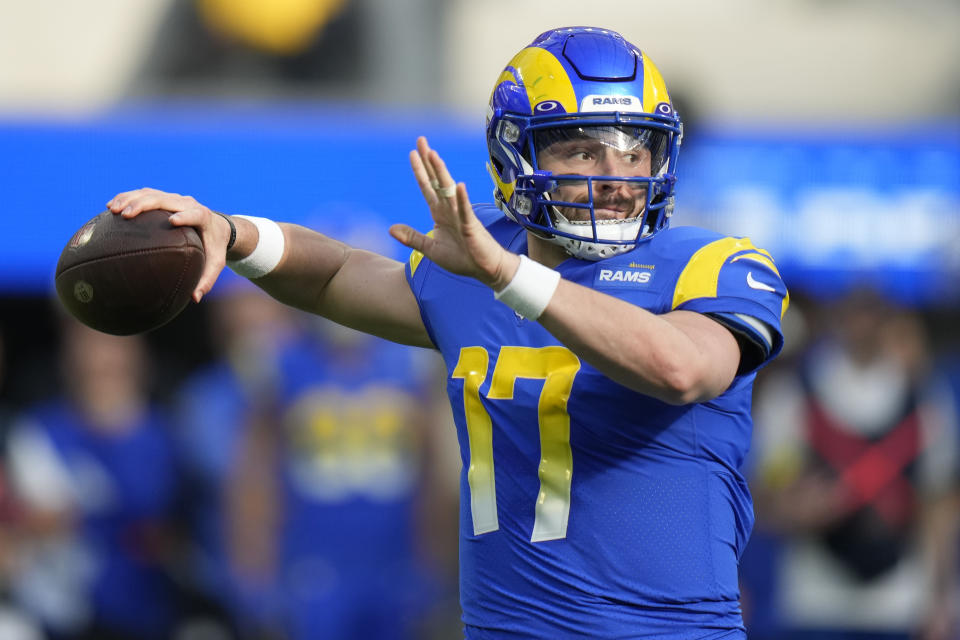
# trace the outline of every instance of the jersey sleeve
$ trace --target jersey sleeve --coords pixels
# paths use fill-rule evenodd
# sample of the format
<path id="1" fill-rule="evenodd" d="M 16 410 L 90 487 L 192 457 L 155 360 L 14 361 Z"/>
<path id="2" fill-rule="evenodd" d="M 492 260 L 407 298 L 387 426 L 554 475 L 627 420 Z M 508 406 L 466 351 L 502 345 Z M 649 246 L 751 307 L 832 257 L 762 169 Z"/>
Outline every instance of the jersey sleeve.
<path id="1" fill-rule="evenodd" d="M 407 280 L 417 302 L 423 323 L 433 344 L 438 344 L 429 316 L 425 311 L 422 297 L 426 280 L 434 264 L 421 252 L 413 249 L 408 259 L 405 270 Z M 432 230 L 426 234 L 432 236 Z"/>
<path id="2" fill-rule="evenodd" d="M 671 309 L 693 311 L 709 315 L 734 333 L 741 345 L 748 344 L 757 346 L 756 356 L 749 358 L 746 369 L 751 370 L 763 365 L 778 354 L 784 345 L 781 322 L 789 303 L 789 294 L 777 268 L 769 253 L 754 246 L 748 238 L 735 238 L 727 237 L 707 244 L 694 253 L 679 274 L 674 291 Z"/>

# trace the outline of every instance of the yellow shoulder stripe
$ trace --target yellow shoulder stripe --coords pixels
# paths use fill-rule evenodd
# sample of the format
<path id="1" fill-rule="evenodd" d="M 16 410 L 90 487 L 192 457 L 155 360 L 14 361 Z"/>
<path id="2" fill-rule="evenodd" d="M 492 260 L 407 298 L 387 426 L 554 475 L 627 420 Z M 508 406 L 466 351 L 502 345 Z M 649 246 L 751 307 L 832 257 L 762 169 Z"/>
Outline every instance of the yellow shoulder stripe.
<path id="1" fill-rule="evenodd" d="M 767 252 L 763 250 L 758 250 L 764 255 L 760 255 L 756 253 L 751 253 L 740 255 L 732 259 L 731 262 L 735 262 L 744 259 L 754 261 L 764 265 L 779 275 L 779 272 L 772 259 Z"/>
<path id="2" fill-rule="evenodd" d="M 411 275 L 413 275 L 424 257 L 423 253 L 417 250 L 413 250 L 410 255 L 408 259 L 411 271 Z M 428 237 L 432 237 L 434 233 L 433 229 L 426 234 Z"/>
<path id="3" fill-rule="evenodd" d="M 749 238 L 739 238 L 727 237 L 706 245 L 695 252 L 681 273 L 676 284 L 671 308 L 675 309 L 685 302 L 691 299 L 716 297 L 720 270 L 730 258 L 739 253 L 732 261 L 744 259 L 755 261 L 769 268 L 779 276 L 779 272 L 768 252 L 754 246 Z M 789 293 L 782 302 L 781 319 L 789 304 Z"/>

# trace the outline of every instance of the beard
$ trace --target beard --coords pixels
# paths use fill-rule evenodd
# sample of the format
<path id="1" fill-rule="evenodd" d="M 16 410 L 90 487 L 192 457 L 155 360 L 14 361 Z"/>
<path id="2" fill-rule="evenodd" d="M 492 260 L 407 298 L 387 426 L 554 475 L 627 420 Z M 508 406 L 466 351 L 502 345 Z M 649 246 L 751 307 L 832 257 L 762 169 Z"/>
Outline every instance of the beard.
<path id="1" fill-rule="evenodd" d="M 594 215 L 597 222 L 629 220 L 634 219 L 644 211 L 646 203 L 646 185 L 633 193 L 625 194 L 620 189 L 615 193 L 605 196 L 595 196 L 593 202 Z M 590 222 L 589 201 L 588 195 L 584 193 L 576 195 L 573 199 L 557 198 L 562 201 L 585 205 L 584 207 L 567 207 L 555 205 L 556 209 L 570 222 Z"/>

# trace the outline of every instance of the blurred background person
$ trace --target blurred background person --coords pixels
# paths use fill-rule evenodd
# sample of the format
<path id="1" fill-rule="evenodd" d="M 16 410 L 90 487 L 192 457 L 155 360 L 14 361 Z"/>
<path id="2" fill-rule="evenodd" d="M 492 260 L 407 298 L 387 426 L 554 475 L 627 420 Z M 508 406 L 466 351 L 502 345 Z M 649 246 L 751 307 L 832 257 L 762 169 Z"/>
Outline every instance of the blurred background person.
<path id="1" fill-rule="evenodd" d="M 756 597 L 754 607 L 772 606 L 780 617 L 767 637 L 803 640 L 923 638 L 941 640 L 956 637 L 956 573 L 958 469 L 957 404 L 944 380 L 935 374 L 926 331 L 917 313 L 895 306 L 872 290 L 862 289 L 820 309 L 811 342 L 792 366 L 772 370 L 757 394 L 753 489 L 756 499 L 758 538 L 774 563 L 768 603 Z"/>
<path id="2" fill-rule="evenodd" d="M 253 503 L 267 511 L 257 517 L 268 518 L 275 506 L 254 496 L 265 492 L 271 495 L 270 487 L 247 482 L 238 473 L 245 435 L 253 420 L 273 418 L 257 414 L 269 400 L 275 386 L 276 358 L 284 345 L 293 341 L 298 333 L 294 311 L 266 297 L 250 283 L 236 278 L 226 282 L 211 299 L 208 332 L 216 357 L 180 383 L 175 396 L 177 445 L 183 462 L 184 480 L 189 488 L 187 506 L 190 535 L 189 556 L 197 572 L 199 589 L 208 608 L 198 613 L 198 619 L 205 619 L 232 637 L 242 635 L 252 638 L 274 634 L 278 631 L 270 628 L 275 604 L 270 577 L 255 558 L 237 565 L 231 552 L 232 537 L 245 534 L 233 530 L 228 498 L 238 496 L 232 482 L 241 483 Z M 271 479 L 257 473 L 257 480 L 267 482 Z M 265 430 L 279 428 L 274 423 L 264 426 Z"/>
<path id="3" fill-rule="evenodd" d="M 179 591 L 176 581 L 176 532 L 179 478 L 167 415 L 149 401 L 147 352 L 142 338 L 108 336 L 63 317 L 60 349 L 63 393 L 42 404 L 28 409 L 18 420 L 7 442 L 12 486 L 22 510 L 18 523 L 21 533 L 12 580 L 13 597 L 24 610 L 39 620 L 51 639 L 144 640 L 169 638 L 179 618 Z"/>
<path id="4" fill-rule="evenodd" d="M 181 395 L 181 429 L 187 457 L 193 459 L 194 513 L 200 517 L 204 565 L 212 569 L 211 589 L 232 616 L 234 630 L 244 637 L 360 639 L 447 637 L 458 628 L 456 581 L 456 468 L 441 457 L 445 447 L 454 447 L 448 415 L 440 411 L 432 364 L 388 343 L 295 313 L 242 282 L 216 297 L 211 329 L 222 346 L 223 358 L 187 382 Z"/>
<path id="5" fill-rule="evenodd" d="M 280 606 L 279 615 L 288 638 L 305 640 L 319 636 L 336 640 L 424 638 L 435 632 L 444 637 L 457 632 L 457 619 L 455 575 L 456 478 L 448 473 L 449 461 L 440 458 L 449 439 L 437 431 L 451 425 L 437 422 L 434 370 L 402 348 L 320 321 L 300 342 L 280 354 L 275 421 L 251 420 L 245 449 L 233 476 L 234 551 L 237 564 L 272 569 Z"/>
<path id="6" fill-rule="evenodd" d="M 17 607 L 11 596 L 11 587 L 16 571 L 19 554 L 27 529 L 21 519 L 24 513 L 19 501 L 14 494 L 8 468 L 7 442 L 14 420 L 14 413 L 7 407 L 0 403 L 0 638 L 7 640 L 41 640 L 42 632 L 35 622 Z M 0 390 L 5 382 L 6 366 L 6 355 L 4 340 L 4 333 L 0 329 Z"/>
<path id="7" fill-rule="evenodd" d="M 134 84 L 134 91 L 158 91 L 172 94 L 209 90 L 210 77 L 221 78 L 220 90 L 232 93 L 236 87 L 261 88 L 269 86 L 277 90 L 293 87 L 308 91 L 322 85 L 328 86 L 342 84 L 359 71 L 362 64 L 362 24 L 359 3 L 345 0 L 182 0 L 168 3 L 164 17 L 160 22 L 147 59 Z"/>

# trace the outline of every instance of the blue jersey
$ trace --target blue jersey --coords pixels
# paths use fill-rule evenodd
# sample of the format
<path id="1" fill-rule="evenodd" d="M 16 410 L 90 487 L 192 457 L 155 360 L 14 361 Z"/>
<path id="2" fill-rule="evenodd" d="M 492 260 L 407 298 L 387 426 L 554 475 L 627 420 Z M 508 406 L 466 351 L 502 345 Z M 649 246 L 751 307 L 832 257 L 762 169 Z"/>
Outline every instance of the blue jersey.
<path id="1" fill-rule="evenodd" d="M 308 334 L 284 336 L 271 360 L 278 424 L 271 426 L 280 446 L 275 469 L 279 491 L 269 499 L 279 501 L 282 516 L 273 540 L 277 563 L 276 582 L 253 581 L 230 565 L 221 492 L 238 464 L 236 455 L 252 415 L 249 397 L 235 371 L 222 362 L 192 379 L 184 392 L 184 430 L 192 469 L 203 491 L 193 491 L 198 510 L 197 534 L 208 566 L 207 585 L 230 608 L 240 626 L 260 625 L 280 630 L 290 639 L 325 638 L 404 639 L 412 636 L 415 622 L 427 611 L 434 587 L 433 579 L 417 554 L 415 518 L 421 448 L 416 415 L 425 383 L 410 349 L 359 333 L 345 346 Z"/>
<path id="2" fill-rule="evenodd" d="M 614 383 L 558 342 L 548 331 L 495 300 L 491 290 L 477 281 L 449 274 L 415 251 L 406 271 L 432 341 L 442 353 L 449 373 L 448 388 L 462 454 L 461 501 L 461 599 L 468 638 L 649 638 L 736 638 L 744 635 L 739 606 L 737 564 L 753 524 L 752 502 L 740 468 L 750 443 L 752 371 L 740 372 L 723 395 L 704 403 L 676 407 Z M 786 307 L 786 290 L 769 255 L 742 238 L 726 238 L 704 229 L 668 228 L 624 254 L 597 262 L 569 259 L 556 268 L 565 278 L 659 314 L 680 309 L 715 315 L 735 330 L 750 333 L 751 319 L 761 319 L 773 332 L 768 359 L 781 348 L 780 318 Z M 526 232 L 485 204 L 474 208 L 480 216 L 494 217 L 487 230 L 510 251 L 526 254 Z"/>
<path id="3" fill-rule="evenodd" d="M 114 630 L 145 639 L 169 637 L 175 621 L 177 594 L 164 566 L 163 555 L 156 546 L 156 535 L 169 529 L 173 524 L 178 488 L 178 472 L 167 419 L 154 409 L 146 410 L 124 433 L 101 433 L 65 402 L 55 402 L 38 407 L 27 414 L 27 424 L 33 425 L 51 444 L 59 462 L 77 493 L 75 539 L 92 568 L 87 594 L 96 620 Z"/>
<path id="4" fill-rule="evenodd" d="M 416 621 L 428 612 L 432 581 L 417 547 L 416 503 L 422 451 L 418 420 L 425 380 L 410 349 L 359 333 L 343 346 L 309 337 L 289 345 L 278 356 L 279 399 L 282 412 L 282 488 L 283 520 L 279 540 L 280 589 L 289 637 L 294 640 L 363 638 L 367 640 L 413 638 Z"/>

